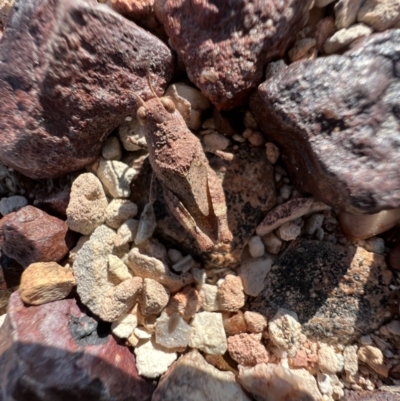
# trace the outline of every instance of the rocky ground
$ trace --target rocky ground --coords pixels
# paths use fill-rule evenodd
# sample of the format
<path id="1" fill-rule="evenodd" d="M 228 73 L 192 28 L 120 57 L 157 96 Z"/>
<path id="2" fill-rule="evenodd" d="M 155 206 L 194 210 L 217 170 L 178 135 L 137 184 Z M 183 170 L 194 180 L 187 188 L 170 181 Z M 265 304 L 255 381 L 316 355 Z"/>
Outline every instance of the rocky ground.
<path id="1" fill-rule="evenodd" d="M 0 401 L 51 400 L 140 400 L 383 401 L 400 400 L 400 150 L 400 3 L 392 0 L 257 0 L 251 1 L 109 0 L 103 5 L 94 0 L 15 0 L 0 1 Z M 163 171 L 177 172 L 190 151 L 200 160 L 204 152 L 209 162 L 196 163 L 194 179 L 167 181 Z M 154 144 L 149 122 L 158 118 L 156 127 L 165 126 L 165 114 L 142 113 L 153 101 L 175 117 L 174 131 L 163 130 Z M 204 188 L 215 209 L 205 218 L 197 217 L 204 204 L 198 195 Z M 193 229 L 177 212 L 180 206 L 172 202 L 181 189 Z M 196 235 L 204 228 L 217 232 L 212 249 L 205 249 L 203 239 Z M 165 161 L 157 151 L 167 142 L 173 156 Z M 221 234 L 221 217 L 227 221 L 232 240 Z M 203 185 L 204 163 L 211 167 Z M 182 136 L 189 138 L 180 149 Z"/>

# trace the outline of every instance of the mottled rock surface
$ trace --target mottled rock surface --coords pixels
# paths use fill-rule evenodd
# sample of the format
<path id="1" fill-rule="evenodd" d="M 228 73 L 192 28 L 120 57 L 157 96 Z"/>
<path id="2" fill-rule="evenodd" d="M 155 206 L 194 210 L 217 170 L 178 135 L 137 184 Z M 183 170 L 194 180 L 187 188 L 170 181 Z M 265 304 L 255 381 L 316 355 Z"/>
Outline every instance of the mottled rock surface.
<path id="1" fill-rule="evenodd" d="M 2 388 L 1 399 L 5 401 L 11 400 L 22 401 L 29 399 L 40 401 L 81 399 L 87 401 L 123 401 L 134 399 L 150 401 L 154 386 L 138 376 L 134 357 L 127 347 L 117 344 L 106 325 L 100 323 L 88 316 L 79 308 L 75 299 L 69 299 L 39 306 L 25 307 L 19 297 L 15 292 L 11 298 L 6 320 L 0 331 L 0 382 L 8 384 Z"/>
<path id="2" fill-rule="evenodd" d="M 357 392 L 353 391 L 345 390 L 343 399 L 347 401 L 400 401 L 400 396 L 398 393 L 394 393 L 385 391 L 363 391 Z"/>
<path id="3" fill-rule="evenodd" d="M 42 211 L 32 206 L 26 206 L 16 212 L 10 214 L 0 220 L 0 237 L 0 244 L 5 254 L 25 267 L 29 266 L 31 263 L 40 262 L 60 261 L 65 256 L 72 245 L 67 235 L 68 231 L 68 227 L 65 222 Z"/>
<path id="4" fill-rule="evenodd" d="M 159 0 L 155 2 L 156 16 L 162 21 L 172 44 L 185 64 L 189 78 L 218 109 L 230 109 L 242 104 L 250 90 L 260 82 L 265 64 L 273 57 L 282 56 L 289 43 L 297 32 L 301 29 L 311 2 L 308 0 L 300 2 L 293 0 L 279 1 L 275 0 L 231 1 L 222 0 L 210 1 Z"/>
<path id="5" fill-rule="evenodd" d="M 201 401 L 210 399 L 211 394 L 213 401 L 250 401 L 249 397 L 244 392 L 236 381 L 233 373 L 220 371 L 208 363 L 206 361 L 198 351 L 192 351 L 179 359 L 168 371 L 161 379 L 156 390 L 153 395 L 152 401 L 174 401 L 178 400 L 193 401 Z"/>
<path id="6" fill-rule="evenodd" d="M 397 94 L 399 90 L 400 30 L 393 30 L 380 34 L 372 35 L 347 53 L 295 63 L 279 72 L 259 87 L 259 94 L 252 98 L 251 109 L 264 131 L 281 145 L 284 160 L 296 186 L 302 191 L 311 193 L 324 202 L 353 213 L 371 213 L 400 206 L 400 176 L 397 171 L 400 160 L 398 133 L 400 128 L 399 115 L 400 104 Z"/>
<path id="7" fill-rule="evenodd" d="M 0 140 L 2 144 L 0 151 L 0 161 L 33 178 L 44 178 L 55 177 L 81 168 L 93 161 L 100 152 L 103 140 L 115 128 L 136 108 L 137 99 L 131 95 L 133 91 L 145 97 L 150 95 L 145 72 L 149 72 L 153 88 L 160 95 L 171 77 L 174 63 L 171 51 L 159 40 L 106 7 L 90 2 L 74 0 L 63 1 L 37 0 L 28 2 L 19 0 L 10 15 L 0 46 Z"/>
<path id="8" fill-rule="evenodd" d="M 252 308 L 270 319 L 279 308 L 284 308 L 297 313 L 303 331 L 309 338 L 331 342 L 339 341 L 345 343 L 357 338 L 360 332 L 367 333 L 377 329 L 385 320 L 385 314 L 389 308 L 389 285 L 393 276 L 387 268 L 383 256 L 367 252 L 362 248 L 350 248 L 323 242 L 308 240 L 297 240 L 275 262 L 276 267 L 269 274 L 265 289 L 251 304 Z"/>

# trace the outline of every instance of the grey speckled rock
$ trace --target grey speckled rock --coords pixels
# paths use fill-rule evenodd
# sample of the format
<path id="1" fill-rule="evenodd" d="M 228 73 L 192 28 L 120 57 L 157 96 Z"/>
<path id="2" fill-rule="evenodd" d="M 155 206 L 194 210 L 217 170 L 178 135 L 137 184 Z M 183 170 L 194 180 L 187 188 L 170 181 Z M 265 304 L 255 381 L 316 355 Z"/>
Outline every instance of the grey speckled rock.
<path id="1" fill-rule="evenodd" d="M 157 16 L 163 23 L 172 45 L 184 61 L 189 78 L 203 93 L 211 101 L 220 109 L 230 109 L 242 104 L 248 94 L 261 80 L 264 66 L 271 59 L 283 55 L 289 43 L 303 26 L 311 1 L 307 0 L 211 0 L 156 0 L 155 7 Z"/>
<path id="2" fill-rule="evenodd" d="M 145 72 L 150 74 L 152 85 L 160 96 L 173 73 L 174 63 L 171 51 L 157 38 L 111 10 L 93 1 L 73 0 L 17 0 L 9 18 L 0 46 L 0 162 L 5 164 L 32 178 L 51 178 L 82 168 L 95 160 L 107 135 L 136 110 L 137 100 L 131 93 L 136 92 L 145 97 L 150 95 Z"/>
<path id="3" fill-rule="evenodd" d="M 275 261 L 276 268 L 270 270 L 264 291 L 251 302 L 252 309 L 263 314 L 269 320 L 280 307 L 297 313 L 303 332 L 310 338 L 327 342 L 337 342 L 346 343 L 358 337 L 360 332 L 369 333 L 377 329 L 387 318 L 384 313 L 389 312 L 389 287 L 393 274 L 388 270 L 383 256 L 368 252 L 362 248 L 348 248 L 325 242 L 309 240 L 298 240 L 293 243 L 282 256 Z"/>
<path id="4" fill-rule="evenodd" d="M 400 30 L 394 30 L 379 34 L 373 35 L 345 54 L 294 63 L 259 86 L 259 94 L 252 98 L 251 109 L 264 131 L 281 145 L 283 156 L 295 184 L 301 191 L 309 192 L 322 201 L 352 213 L 371 213 L 400 206 L 400 176 L 398 167 L 400 163 L 400 99 L 398 95 L 400 88 Z"/>
<path id="5" fill-rule="evenodd" d="M 195 350 L 183 356 L 169 368 L 167 372 L 161 379 L 156 390 L 153 395 L 152 401 L 174 401 L 178 400 L 193 401 L 200 401 L 209 400 L 212 394 L 212 401 L 250 401 L 250 399 L 241 388 L 237 382 L 233 373 L 220 371 L 206 361 L 199 352 Z"/>

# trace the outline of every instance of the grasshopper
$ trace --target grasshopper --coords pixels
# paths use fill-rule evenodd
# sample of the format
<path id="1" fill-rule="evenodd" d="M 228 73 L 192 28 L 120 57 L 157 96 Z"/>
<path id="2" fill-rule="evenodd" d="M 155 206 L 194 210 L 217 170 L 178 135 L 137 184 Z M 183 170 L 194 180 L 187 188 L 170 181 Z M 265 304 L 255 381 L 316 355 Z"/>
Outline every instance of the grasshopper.
<path id="1" fill-rule="evenodd" d="M 209 252 L 218 244 L 232 242 L 232 236 L 227 220 L 227 211 L 224 191 L 220 180 L 210 166 L 204 152 L 199 139 L 189 130 L 183 118 L 176 108 L 171 98 L 166 96 L 159 98 L 155 93 L 148 79 L 149 84 L 153 97 L 145 101 L 136 95 L 140 105 L 137 110 L 137 119 L 142 127 L 149 151 L 149 158 L 153 171 L 153 178 L 156 177 L 162 186 L 165 199 L 170 210 L 175 217 L 195 239 L 201 251 Z"/>

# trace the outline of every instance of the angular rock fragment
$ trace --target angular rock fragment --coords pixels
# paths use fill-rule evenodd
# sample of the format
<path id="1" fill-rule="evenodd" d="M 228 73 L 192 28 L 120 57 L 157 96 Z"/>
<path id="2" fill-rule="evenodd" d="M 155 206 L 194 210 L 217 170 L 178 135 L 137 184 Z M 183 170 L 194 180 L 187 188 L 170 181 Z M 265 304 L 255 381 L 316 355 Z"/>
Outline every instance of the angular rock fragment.
<path id="1" fill-rule="evenodd" d="M 137 318 L 134 314 L 130 313 L 126 315 L 119 318 L 119 319 L 112 323 L 111 328 L 112 331 L 117 337 L 122 338 L 126 338 L 130 337 L 132 333 L 133 333 L 137 326 Z"/>
<path id="2" fill-rule="evenodd" d="M 156 281 L 150 278 L 145 278 L 143 281 L 143 286 L 140 300 L 141 312 L 145 315 L 156 315 L 160 314 L 167 304 L 169 300 L 169 292 L 165 289 L 163 285 Z"/>
<path id="3" fill-rule="evenodd" d="M 239 366 L 239 374 L 238 378 L 241 385 L 259 401 L 269 401 L 272 399 L 275 401 L 297 400 L 306 401 L 318 401 L 322 399 L 321 394 L 318 388 L 315 378 L 305 369 L 297 369 L 291 370 L 275 364 L 268 364 L 262 363 L 252 367 L 247 367 Z M 264 391 L 268 387 L 268 392 Z"/>
<path id="4" fill-rule="evenodd" d="M 239 364 L 245 366 L 253 366 L 262 363 L 267 363 L 269 358 L 268 352 L 265 347 L 261 342 L 261 334 L 251 334 L 243 333 L 228 337 L 228 351 L 230 356 Z"/>
<path id="5" fill-rule="evenodd" d="M 109 204 L 105 212 L 105 223 L 110 227 L 115 229 L 119 229 L 119 228 L 124 222 L 133 217 L 137 215 L 137 205 L 134 203 L 126 199 L 113 199 Z"/>
<path id="6" fill-rule="evenodd" d="M 193 401 L 209 400 L 212 394 L 212 401 L 251 401 L 235 380 L 235 375 L 230 372 L 223 372 L 217 369 L 208 363 L 198 351 L 194 350 L 180 358 L 168 371 L 161 379 L 153 396 L 152 401 L 174 401 L 178 400 Z"/>
<path id="7" fill-rule="evenodd" d="M 29 266 L 32 263 L 41 262 L 60 261 L 67 254 L 69 249 L 72 245 L 67 235 L 68 231 L 68 227 L 65 222 L 42 211 L 32 206 L 26 206 L 0 220 L 0 244 L 5 254 L 25 267 Z"/>
<path id="8" fill-rule="evenodd" d="M 114 255 L 108 255 L 108 271 L 109 275 L 108 278 L 114 283 L 118 284 L 121 282 L 129 279 L 132 278 L 132 274 L 130 272 L 128 268 L 125 264 L 121 259 Z"/>
<path id="9" fill-rule="evenodd" d="M 236 312 L 238 313 L 231 314 L 227 313 L 223 314 L 223 317 L 224 329 L 228 337 L 229 336 L 233 336 L 247 331 L 247 326 L 244 317 L 243 313 L 240 311 Z"/>
<path id="10" fill-rule="evenodd" d="M 5 197 L 0 200 L 0 214 L 4 216 L 8 214 L 16 211 L 20 209 L 28 204 L 28 201 L 24 196 L 16 195 L 15 196 Z"/>
<path id="11" fill-rule="evenodd" d="M 227 349 L 227 343 L 223 323 L 222 314 L 210 312 L 198 312 L 190 324 L 194 330 L 189 341 L 189 347 L 196 348 L 209 354 L 224 354 Z"/>
<path id="12" fill-rule="evenodd" d="M 250 90 L 260 82 L 265 64 L 272 58 L 283 55 L 289 43 L 303 26 L 311 1 L 286 0 L 282 2 L 271 0 L 266 2 L 258 0 L 250 3 L 243 0 L 237 1 L 233 5 L 223 0 L 211 1 L 155 0 L 156 15 L 164 25 L 172 45 L 184 62 L 189 78 L 218 109 L 230 109 L 242 104 Z"/>
<path id="13" fill-rule="evenodd" d="M 389 0 L 366 0 L 362 5 L 358 12 L 357 17 L 358 22 L 363 22 L 373 27 L 377 31 L 383 31 L 394 26 L 400 19 L 400 5 L 397 1 Z"/>
<path id="14" fill-rule="evenodd" d="M 173 315 L 171 314 L 177 313 L 186 321 L 190 320 L 200 308 L 201 304 L 201 300 L 198 291 L 194 288 L 190 286 L 186 286 L 180 291 L 170 297 L 169 302 L 165 310 L 168 315 Z"/>
<path id="15" fill-rule="evenodd" d="M 221 284 L 218 289 L 218 294 L 220 310 L 225 311 L 234 312 L 238 310 L 244 306 L 245 302 L 245 295 L 243 291 L 243 286 L 241 278 L 237 276 L 231 275 L 227 275 L 224 280 Z"/>
<path id="16" fill-rule="evenodd" d="M 256 259 L 250 259 L 242 263 L 238 270 L 238 275 L 242 281 L 243 287 L 243 291 L 248 295 L 253 297 L 258 296 L 264 287 L 264 281 L 267 275 L 271 269 L 272 264 L 272 260 L 269 256 Z"/>
<path id="17" fill-rule="evenodd" d="M 311 193 L 317 198 L 331 205 L 351 213 L 374 213 L 400 206 L 400 176 L 397 172 L 400 159 L 398 143 L 398 134 L 400 127 L 398 112 L 400 102 L 397 94 L 399 90 L 400 30 L 394 30 L 374 35 L 360 42 L 351 50 L 341 55 L 321 58 L 311 61 L 302 61 L 292 64 L 261 85 L 258 94 L 251 99 L 251 109 L 263 130 L 282 147 L 284 160 L 295 184 L 301 191 Z"/>
<path id="18" fill-rule="evenodd" d="M 346 29 L 344 28 L 338 31 L 332 36 L 328 38 L 324 45 L 324 49 L 325 53 L 330 54 L 335 53 L 348 48 L 350 44 L 359 39 L 364 37 L 368 37 L 373 32 L 371 28 L 363 24 L 356 24 Z"/>
<path id="19" fill-rule="evenodd" d="M 325 242 L 309 240 L 296 240 L 275 262 L 276 268 L 270 272 L 264 290 L 251 304 L 251 309 L 261 313 L 269 319 L 275 314 L 278 308 L 284 308 L 296 312 L 304 334 L 310 339 L 321 340 L 327 343 L 339 342 L 345 344 L 357 338 L 360 332 L 369 333 L 380 327 L 386 321 L 389 311 L 389 287 L 393 274 L 388 270 L 383 256 L 371 253 L 361 248 L 344 247 Z"/>
<path id="20" fill-rule="evenodd" d="M 34 263 L 28 266 L 22 274 L 19 290 L 21 300 L 29 305 L 39 305 L 60 300 L 66 298 L 76 284 L 71 268 L 61 266 L 54 262 L 44 262 L 42 263 Z"/>
<path id="21" fill-rule="evenodd" d="M 155 340 L 153 338 L 137 346 L 134 351 L 136 356 L 136 362 L 138 371 L 140 375 L 149 378 L 154 378 L 158 377 L 167 371 L 168 367 L 177 359 L 177 353 L 173 351 L 156 344 Z"/>
<path id="22" fill-rule="evenodd" d="M 74 181 L 71 188 L 70 199 L 67 209 L 67 218 L 66 222 L 71 230 L 78 232 L 85 235 L 89 235 L 100 225 L 104 222 L 106 216 L 105 214 L 108 203 L 107 199 L 100 181 L 93 173 L 85 173 L 79 175 Z"/>
<path id="23" fill-rule="evenodd" d="M 148 278 L 152 279 L 165 286 L 172 293 L 176 292 L 186 285 L 192 283 L 192 277 L 190 273 L 179 275 L 172 273 L 168 267 L 162 261 L 143 253 L 137 248 L 132 248 L 129 254 L 127 262 L 128 266 L 136 276 L 142 277 L 143 279 Z"/>
<path id="24" fill-rule="evenodd" d="M 201 308 L 206 311 L 210 312 L 217 311 L 220 309 L 218 294 L 218 287 L 215 285 L 207 284 L 203 284 L 201 287 L 200 292 L 199 292 Z"/>
<path id="25" fill-rule="evenodd" d="M 0 143 L 0 161 L 5 164 L 32 178 L 46 178 L 59 176 L 68 172 L 77 170 L 93 162 L 101 150 L 102 142 L 111 131 L 123 122 L 137 106 L 137 99 L 131 92 L 136 92 L 143 97 L 151 96 L 146 77 L 148 72 L 154 90 L 161 95 L 173 73 L 174 63 L 172 53 L 160 40 L 114 12 L 109 8 L 90 2 L 74 0 L 63 1 L 37 0 L 31 1 L 17 0 L 16 5 L 10 15 L 0 46 Z"/>
<path id="26" fill-rule="evenodd" d="M 155 331 L 155 339 L 156 343 L 166 348 L 186 348 L 187 346 L 193 330 L 193 328 L 186 323 L 179 314 L 175 313 L 176 314 L 168 315 L 167 313 L 163 312 L 159 318 L 157 319 Z"/>
<path id="27" fill-rule="evenodd" d="M 79 308 L 75 299 L 69 299 L 38 306 L 25 307 L 17 292 L 12 295 L 6 321 L 0 329 L 0 381 L 8 384 L 2 387 L 2 396 L 4 400 L 26 401 L 27 397 L 39 401 L 55 400 L 116 401 L 126 401 L 134 396 L 141 400 L 150 401 L 154 385 L 139 377 L 135 364 L 135 358 L 127 347 L 118 344 L 110 334 L 108 328 L 87 315 Z"/>

